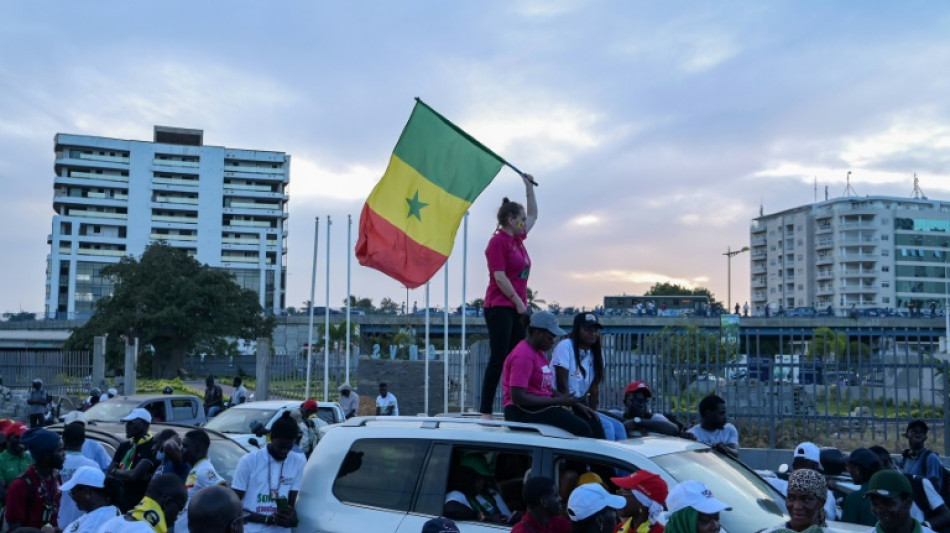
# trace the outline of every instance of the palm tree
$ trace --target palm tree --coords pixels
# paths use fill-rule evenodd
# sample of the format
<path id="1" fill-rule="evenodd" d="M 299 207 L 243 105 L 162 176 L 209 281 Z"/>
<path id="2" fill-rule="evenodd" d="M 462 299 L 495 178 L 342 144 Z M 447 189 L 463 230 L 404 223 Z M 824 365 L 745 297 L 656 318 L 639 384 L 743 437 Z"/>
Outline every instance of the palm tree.
<path id="1" fill-rule="evenodd" d="M 527 286 L 527 301 L 528 307 L 532 312 L 542 310 L 541 305 L 546 304 L 546 301 L 537 297 L 538 293 Z"/>

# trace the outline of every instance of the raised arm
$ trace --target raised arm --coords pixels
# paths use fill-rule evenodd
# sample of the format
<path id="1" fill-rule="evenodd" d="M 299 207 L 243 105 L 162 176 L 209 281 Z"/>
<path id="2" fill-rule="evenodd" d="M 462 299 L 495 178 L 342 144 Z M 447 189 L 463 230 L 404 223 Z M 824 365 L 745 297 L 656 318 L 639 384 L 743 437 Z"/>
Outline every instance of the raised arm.
<path id="1" fill-rule="evenodd" d="M 526 220 L 525 233 L 530 232 L 536 222 L 538 215 L 538 208 L 534 188 L 535 187 L 531 182 L 534 178 L 529 174 L 521 176 L 526 188 Z"/>

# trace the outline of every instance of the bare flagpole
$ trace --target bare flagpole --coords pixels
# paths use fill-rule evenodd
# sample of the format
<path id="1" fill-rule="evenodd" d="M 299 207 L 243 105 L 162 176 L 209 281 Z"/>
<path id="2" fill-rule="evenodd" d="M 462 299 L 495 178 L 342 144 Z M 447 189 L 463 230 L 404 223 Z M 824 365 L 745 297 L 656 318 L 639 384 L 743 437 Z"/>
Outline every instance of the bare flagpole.
<path id="1" fill-rule="evenodd" d="M 449 320 L 449 277 L 448 258 L 444 265 L 444 298 L 443 341 L 443 413 L 448 413 L 449 374 L 448 366 L 449 360 L 449 336 L 448 332 Z"/>
<path id="2" fill-rule="evenodd" d="M 305 397 L 309 398 L 310 394 L 312 365 L 313 347 L 314 321 L 314 313 L 315 283 L 317 270 L 319 217 L 315 217 L 314 241 L 310 298 L 309 303 L 309 322 L 308 333 L 307 364 L 305 390 Z"/>
<path id="3" fill-rule="evenodd" d="M 325 327 L 324 358 L 323 401 L 329 401 L 328 383 L 329 381 L 329 347 L 330 343 L 329 322 L 330 296 L 330 235 L 331 217 L 327 215 L 326 241 L 327 253 L 326 283 L 325 318 Z"/>
<path id="4" fill-rule="evenodd" d="M 430 340 L 430 283 L 426 281 L 425 290 L 425 324 L 424 347 L 423 351 L 424 355 L 425 379 L 425 392 L 424 411 L 427 417 L 429 414 L 429 388 L 430 382 L 428 348 Z"/>
<path id="5" fill-rule="evenodd" d="M 349 383 L 350 377 L 350 360 L 351 330 L 351 303 L 352 299 L 351 292 L 351 278 L 352 234 L 352 217 L 348 213 L 347 218 L 348 225 L 347 232 L 347 297 L 346 320 L 346 335 L 345 358 L 345 383 Z"/>
<path id="6" fill-rule="evenodd" d="M 462 306 L 461 329 L 460 360 L 460 413 L 464 412 L 466 385 L 465 377 L 466 365 L 466 331 L 467 311 L 466 296 L 467 262 L 468 228 L 469 213 L 467 210 L 464 217 L 463 247 L 462 270 Z"/>

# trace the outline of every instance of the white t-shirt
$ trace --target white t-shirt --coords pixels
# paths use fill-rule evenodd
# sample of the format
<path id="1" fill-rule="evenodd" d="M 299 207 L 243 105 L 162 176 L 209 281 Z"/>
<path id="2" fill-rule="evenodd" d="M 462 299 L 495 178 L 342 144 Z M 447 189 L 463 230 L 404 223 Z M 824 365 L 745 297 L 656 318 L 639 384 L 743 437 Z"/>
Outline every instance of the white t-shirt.
<path id="1" fill-rule="evenodd" d="M 704 429 L 699 425 L 694 426 L 687 431 L 695 436 L 699 442 L 712 446 L 716 444 L 726 444 L 739 447 L 739 437 L 737 429 L 730 423 L 726 423 L 723 429 L 718 429 L 710 432 Z"/>
<path id="2" fill-rule="evenodd" d="M 137 520 L 127 520 L 125 515 L 121 515 L 107 520 L 100 528 L 97 533 L 154 533 L 154 531 L 148 522 Z"/>
<path id="3" fill-rule="evenodd" d="M 189 501 L 197 491 L 203 488 L 216 485 L 226 485 L 227 481 L 217 473 L 213 465 L 209 459 L 205 458 L 197 462 L 191 469 L 186 477 L 185 485 L 187 492 Z M 182 512 L 176 521 L 174 530 L 177 532 L 188 532 L 188 527 L 187 512 Z"/>
<path id="4" fill-rule="evenodd" d="M 266 447 L 250 453 L 240 458 L 232 483 L 232 488 L 244 492 L 243 508 L 252 512 L 271 516 L 277 512 L 277 503 L 271 497 L 272 491 L 276 491 L 278 497 L 289 497 L 290 492 L 295 492 L 299 490 L 306 459 L 302 454 L 290 453 L 284 461 L 278 462 L 272 458 Z M 259 523 L 249 523 L 245 525 L 245 533 L 287 533 L 291 529 L 273 525 L 266 525 Z"/>
<path id="5" fill-rule="evenodd" d="M 108 467 L 112 460 L 101 443 L 90 439 L 86 439 L 83 444 L 81 451 L 84 456 L 91 459 L 97 463 L 101 470 L 105 471 Z"/>
<path id="6" fill-rule="evenodd" d="M 104 506 L 93 511 L 82 515 L 71 523 L 67 523 L 67 526 L 63 530 L 64 533 L 97 533 L 102 525 L 106 522 L 120 515 L 118 508 L 114 506 Z"/>
<path id="7" fill-rule="evenodd" d="M 488 489 L 500 514 L 506 517 L 510 517 L 512 513 L 510 509 L 497 492 L 492 489 Z M 454 501 L 463 505 L 472 510 L 472 506 L 467 497 L 463 492 L 456 490 L 448 493 L 445 499 L 445 503 Z M 475 499 L 485 508 L 493 507 L 482 494 L 478 494 Z"/>
<path id="8" fill-rule="evenodd" d="M 243 384 L 233 390 L 233 391 L 229 401 L 231 406 L 235 406 L 247 402 L 247 389 Z"/>
<path id="9" fill-rule="evenodd" d="M 65 459 L 63 468 L 59 471 L 63 482 L 64 483 L 70 480 L 74 473 L 79 467 L 88 466 L 98 469 L 100 468 L 96 462 L 86 457 L 80 452 L 69 451 L 65 453 Z M 78 519 L 82 514 L 69 492 L 62 492 L 58 517 L 59 524 L 68 524 Z"/>
<path id="10" fill-rule="evenodd" d="M 396 397 L 390 392 L 388 392 L 385 398 L 381 396 L 377 396 L 376 401 L 376 405 L 380 410 L 380 414 L 385 414 L 386 408 L 393 405 L 393 411 L 392 416 L 398 416 L 399 414 L 398 405 Z"/>
<path id="11" fill-rule="evenodd" d="M 919 478 L 926 497 L 931 509 L 936 509 L 940 506 L 946 503 L 935 489 L 931 481 L 926 478 Z M 913 501 L 910 512 L 911 516 L 919 522 L 923 522 L 925 518 L 924 512 L 919 507 L 916 502 Z"/>
<path id="12" fill-rule="evenodd" d="M 579 367 L 574 356 L 573 341 L 568 338 L 558 343 L 553 352 L 551 360 L 552 366 L 565 368 L 568 372 L 568 381 L 569 391 L 564 391 L 576 397 L 582 397 L 587 394 L 594 378 L 593 365 L 594 358 L 591 350 L 580 350 L 581 362 Z"/>

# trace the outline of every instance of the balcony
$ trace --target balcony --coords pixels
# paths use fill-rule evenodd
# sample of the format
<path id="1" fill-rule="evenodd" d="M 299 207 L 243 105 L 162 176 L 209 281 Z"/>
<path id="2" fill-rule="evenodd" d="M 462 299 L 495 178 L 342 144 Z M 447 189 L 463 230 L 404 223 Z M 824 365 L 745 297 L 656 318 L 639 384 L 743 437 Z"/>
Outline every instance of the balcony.
<path id="1" fill-rule="evenodd" d="M 197 187 L 199 184 L 199 180 L 195 179 L 166 178 L 155 177 L 151 180 L 155 184 L 173 185 L 193 187 Z"/>
<path id="2" fill-rule="evenodd" d="M 153 215 L 150 219 L 154 222 L 169 222 L 173 223 L 194 224 L 198 224 L 198 218 L 196 217 L 177 216 L 167 215 Z"/>
<path id="3" fill-rule="evenodd" d="M 77 171 L 73 170 L 67 172 L 67 175 L 57 177 L 69 179 L 72 178 L 87 179 L 120 182 L 128 183 L 129 177 L 118 174 Z"/>
<path id="4" fill-rule="evenodd" d="M 199 168 L 201 162 L 197 161 L 184 161 L 180 160 L 158 159 L 153 159 L 152 164 L 154 166 L 159 166 L 179 168 Z"/>
<path id="5" fill-rule="evenodd" d="M 816 259 L 816 265 L 828 265 L 834 263 L 834 256 L 829 254 L 828 255 L 820 256 Z"/>
<path id="6" fill-rule="evenodd" d="M 104 212 L 92 210 L 78 209 L 69 209 L 65 216 L 78 217 L 103 218 L 110 219 L 120 219 L 124 220 L 127 219 L 127 214 L 123 213 L 108 212 Z"/>
<path id="7" fill-rule="evenodd" d="M 817 250 L 833 248 L 834 246 L 834 241 L 831 239 L 819 239 L 816 243 L 815 248 Z"/>
<path id="8" fill-rule="evenodd" d="M 816 227 L 816 234 L 828 233 L 832 231 L 832 225 L 830 224 L 821 224 L 817 226 Z"/>

